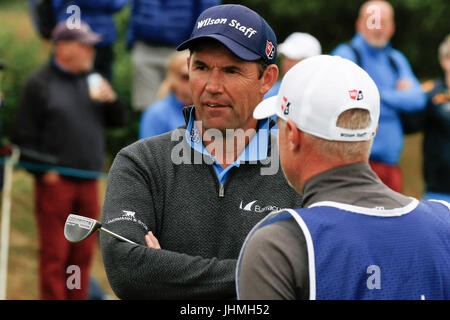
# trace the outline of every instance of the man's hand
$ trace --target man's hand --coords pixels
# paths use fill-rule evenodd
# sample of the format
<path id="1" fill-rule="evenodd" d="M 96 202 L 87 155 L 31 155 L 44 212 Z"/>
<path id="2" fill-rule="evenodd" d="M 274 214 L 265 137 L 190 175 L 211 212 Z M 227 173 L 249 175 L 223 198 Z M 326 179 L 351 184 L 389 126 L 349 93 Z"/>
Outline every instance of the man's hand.
<path id="1" fill-rule="evenodd" d="M 410 88 L 412 84 L 411 81 L 404 79 L 400 79 L 397 81 L 396 88 L 398 90 L 406 90 Z"/>
<path id="2" fill-rule="evenodd" d="M 145 234 L 145 239 L 146 243 L 149 248 L 157 249 L 161 249 L 160 245 L 157 239 L 150 230 L 146 236 Z"/>
<path id="3" fill-rule="evenodd" d="M 106 79 L 102 79 L 102 80 L 99 84 L 95 94 L 95 99 L 100 101 L 101 102 L 111 103 L 116 101 L 117 100 L 117 96 L 115 92 L 109 83 Z"/>

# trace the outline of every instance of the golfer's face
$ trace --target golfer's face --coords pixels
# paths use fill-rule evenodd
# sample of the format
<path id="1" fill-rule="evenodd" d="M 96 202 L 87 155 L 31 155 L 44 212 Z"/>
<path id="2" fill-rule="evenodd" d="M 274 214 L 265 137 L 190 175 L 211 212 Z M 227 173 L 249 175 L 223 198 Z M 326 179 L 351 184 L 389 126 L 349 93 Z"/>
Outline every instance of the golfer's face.
<path id="1" fill-rule="evenodd" d="M 197 121 L 201 120 L 203 129 L 215 128 L 219 130 L 241 128 L 245 130 L 249 128 L 255 128 L 257 122 L 252 115 L 254 108 L 262 99 L 264 93 L 262 89 L 264 78 L 258 79 L 258 63 L 243 61 L 237 58 L 227 49 L 221 45 L 212 47 L 207 47 L 193 53 L 189 61 L 189 80 L 194 102 Z"/>

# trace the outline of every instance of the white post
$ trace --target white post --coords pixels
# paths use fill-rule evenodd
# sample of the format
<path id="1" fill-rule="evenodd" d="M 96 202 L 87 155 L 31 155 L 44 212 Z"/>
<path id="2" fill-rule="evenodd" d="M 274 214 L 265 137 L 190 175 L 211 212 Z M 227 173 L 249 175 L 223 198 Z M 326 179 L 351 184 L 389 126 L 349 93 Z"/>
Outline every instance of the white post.
<path id="1" fill-rule="evenodd" d="M 10 216 L 11 200 L 11 195 L 12 177 L 14 165 L 19 159 L 20 152 L 18 148 L 13 147 L 11 157 L 8 157 L 4 165 L 4 180 L 2 196 L 2 206 L 1 229 L 1 237 L 0 260 L 0 300 L 6 300 L 7 278 L 8 259 L 9 241 Z"/>

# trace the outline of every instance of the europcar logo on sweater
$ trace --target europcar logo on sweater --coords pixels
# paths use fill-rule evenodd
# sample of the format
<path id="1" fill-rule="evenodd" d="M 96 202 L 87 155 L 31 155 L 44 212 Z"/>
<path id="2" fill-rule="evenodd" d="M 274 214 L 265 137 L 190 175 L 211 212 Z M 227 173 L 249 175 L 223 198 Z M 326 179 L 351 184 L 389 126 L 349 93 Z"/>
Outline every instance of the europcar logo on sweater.
<path id="1" fill-rule="evenodd" d="M 281 210 L 281 208 L 274 205 L 261 206 L 257 204 L 256 204 L 258 200 L 254 200 L 244 205 L 244 203 L 245 202 L 241 201 L 239 208 L 245 211 L 256 212 L 258 212 L 259 213 L 268 211 L 269 212 L 277 210 Z"/>

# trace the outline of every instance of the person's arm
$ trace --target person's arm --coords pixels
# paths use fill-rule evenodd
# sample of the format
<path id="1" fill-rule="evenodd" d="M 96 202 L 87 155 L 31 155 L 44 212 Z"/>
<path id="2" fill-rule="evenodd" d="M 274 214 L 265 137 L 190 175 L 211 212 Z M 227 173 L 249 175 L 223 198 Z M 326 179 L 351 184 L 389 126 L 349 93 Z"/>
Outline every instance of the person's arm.
<path id="1" fill-rule="evenodd" d="M 239 283 L 237 286 L 240 300 L 285 300 L 308 299 L 309 294 L 308 273 L 308 266 L 306 244 L 303 234 L 298 226 L 295 222 L 284 220 L 264 227 L 256 231 L 250 238 L 245 246 L 239 261 Z"/>
<path id="2" fill-rule="evenodd" d="M 21 154 L 21 160 L 35 163 L 58 164 L 58 158 L 53 155 L 42 152 L 41 147 L 41 129 L 45 120 L 45 108 L 48 98 L 48 89 L 47 85 L 50 80 L 47 73 L 41 74 L 38 77 L 34 76 L 28 79 L 21 94 L 18 107 L 15 118 L 11 140 L 14 144 L 19 146 Z M 44 182 L 50 183 L 55 182 L 58 178 L 58 174 L 51 170 L 46 172 L 36 171 L 29 169 L 27 170 L 37 178 L 42 178 Z"/>
<path id="3" fill-rule="evenodd" d="M 81 10 L 86 9 L 95 11 L 99 11 L 103 10 L 107 12 L 113 13 L 123 8 L 128 2 L 128 0 L 94 0 L 96 1 L 88 0 L 77 0 L 72 2 L 63 1 L 62 4 L 66 6 L 71 4 L 79 6 Z"/>
<path id="4" fill-rule="evenodd" d="M 99 87 L 96 99 L 101 105 L 103 113 L 103 117 L 104 125 L 109 128 L 113 128 L 122 126 L 126 124 L 128 120 L 129 114 L 129 105 L 119 98 L 114 90 L 106 79 L 103 79 L 99 86 Z"/>
<path id="5" fill-rule="evenodd" d="M 392 56 L 398 68 L 399 76 L 396 88 L 379 88 L 380 92 L 381 101 L 391 108 L 395 109 L 402 112 L 415 112 L 423 110 L 426 106 L 427 98 L 417 78 L 416 78 L 406 57 L 398 51 L 393 51 Z"/>
<path id="6" fill-rule="evenodd" d="M 21 94 L 13 128 L 12 137 L 12 142 L 20 146 L 31 150 L 38 151 L 39 149 L 40 134 L 41 130 L 43 109 L 46 104 L 46 99 L 45 97 L 47 90 L 41 83 L 34 78 L 32 78 L 27 81 Z"/>
<path id="7" fill-rule="evenodd" d="M 152 161 L 151 156 L 140 158 L 136 157 L 136 152 L 148 152 L 144 145 L 138 142 L 130 147 L 134 147 L 132 152 L 129 147 L 119 152 L 109 172 L 102 214 L 102 222 L 105 227 L 139 244 L 135 245 L 122 242 L 104 234 L 100 235 L 101 248 L 106 272 L 111 286 L 117 296 L 122 299 L 226 299 L 235 297 L 235 259 L 220 260 L 216 258 L 204 258 L 200 256 L 191 256 L 181 252 L 165 250 L 160 221 L 166 217 L 163 212 L 162 204 L 164 195 L 158 194 L 161 190 L 161 181 L 165 177 L 158 177 L 158 168 L 154 164 L 154 172 L 146 166 Z M 162 249 L 147 248 L 145 237 L 150 230 L 158 240 Z M 126 219 L 126 215 L 133 216 L 133 219 Z"/>
<path id="8" fill-rule="evenodd" d="M 220 0 L 201 0 L 200 3 L 198 14 L 198 15 L 205 10 L 209 8 L 214 6 L 222 4 Z"/>
<path id="9" fill-rule="evenodd" d="M 119 98 L 117 98 L 114 102 L 110 103 L 105 103 L 103 107 L 104 112 L 104 116 L 105 126 L 109 128 L 115 128 L 120 127 L 128 123 L 129 116 L 129 108 L 128 104 Z"/>

